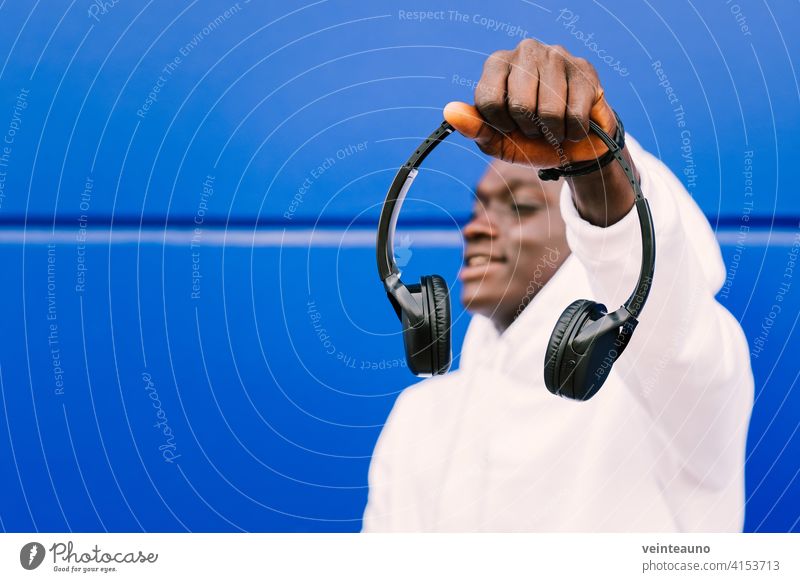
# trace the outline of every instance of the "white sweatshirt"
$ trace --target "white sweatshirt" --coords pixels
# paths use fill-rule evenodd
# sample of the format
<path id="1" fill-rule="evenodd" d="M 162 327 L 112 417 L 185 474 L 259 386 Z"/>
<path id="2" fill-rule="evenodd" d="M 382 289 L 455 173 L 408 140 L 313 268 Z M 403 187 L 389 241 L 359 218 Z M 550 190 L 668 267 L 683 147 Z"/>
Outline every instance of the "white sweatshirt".
<path id="1" fill-rule="evenodd" d="M 714 299 L 726 276 L 719 247 L 703 214 L 670 170 L 628 135 L 628 146 L 652 209 L 657 242 L 654 284 L 632 340 L 598 395 L 584 403 L 551 396 L 543 382 L 543 364 L 546 345 L 557 318 L 574 299 L 584 298 L 602 302 L 610 311 L 620 306 L 635 286 L 641 257 L 641 237 L 635 209 L 610 228 L 595 227 L 579 217 L 566 182 L 561 193 L 561 208 L 572 253 L 510 327 L 500 336 L 488 319 L 475 315 L 466 334 L 459 370 L 411 386 L 400 394 L 376 445 L 369 472 L 369 495 L 362 531 L 652 531 L 740 531 L 743 524 L 745 443 L 753 396 L 753 379 L 746 340 L 737 320 Z"/>

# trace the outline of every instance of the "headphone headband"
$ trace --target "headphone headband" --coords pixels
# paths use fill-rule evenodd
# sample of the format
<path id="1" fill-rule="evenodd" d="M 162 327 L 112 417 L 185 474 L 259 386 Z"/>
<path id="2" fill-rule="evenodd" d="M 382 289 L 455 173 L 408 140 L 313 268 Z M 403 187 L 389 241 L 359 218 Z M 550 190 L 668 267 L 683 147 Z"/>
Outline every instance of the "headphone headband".
<path id="1" fill-rule="evenodd" d="M 377 261 L 380 278 L 384 283 L 392 275 L 400 276 L 394 259 L 393 241 L 397 218 L 408 191 L 415 177 L 422 162 L 454 129 L 446 120 L 423 142 L 398 171 L 389 189 L 380 215 L 377 240 Z"/>
<path id="2" fill-rule="evenodd" d="M 377 242 L 377 262 L 380 278 L 385 284 L 391 275 L 400 276 L 394 259 L 393 242 L 397 219 L 406 196 L 418 172 L 418 168 L 424 160 L 455 129 L 445 120 L 417 149 L 397 172 L 388 192 L 380 215 Z M 622 168 L 634 192 L 636 208 L 641 230 L 643 249 L 639 278 L 635 288 L 623 306 L 634 318 L 638 317 L 647 299 L 653 278 L 655 262 L 655 237 L 650 207 L 641 190 L 640 184 L 628 163 L 622 155 L 620 145 L 612 138 L 594 121 L 590 120 L 589 125 L 591 130 L 603 141 Z M 614 111 L 619 128 L 623 127 L 619 118 Z"/>
<path id="3" fill-rule="evenodd" d="M 644 197 L 639 181 L 635 176 L 631 167 L 622 155 L 620 145 L 613 139 L 594 121 L 590 120 L 590 129 L 603 141 L 622 168 L 634 192 L 636 210 L 640 224 L 642 244 L 642 259 L 638 281 L 632 293 L 623 306 L 634 318 L 638 316 L 649 294 L 655 267 L 655 235 L 648 201 Z M 614 113 L 624 140 L 624 131 L 618 115 Z"/>

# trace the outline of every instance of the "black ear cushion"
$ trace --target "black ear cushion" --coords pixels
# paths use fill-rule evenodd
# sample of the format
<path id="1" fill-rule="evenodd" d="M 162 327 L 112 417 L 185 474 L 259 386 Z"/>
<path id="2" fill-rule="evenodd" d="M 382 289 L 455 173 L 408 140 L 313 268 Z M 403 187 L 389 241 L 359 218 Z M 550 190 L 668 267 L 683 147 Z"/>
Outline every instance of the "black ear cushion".
<path id="1" fill-rule="evenodd" d="M 565 335 L 571 327 L 572 321 L 580 316 L 596 302 L 584 299 L 579 299 L 570 304 L 562 313 L 555 326 L 551 335 L 546 352 L 544 367 L 544 377 L 546 386 L 550 392 L 556 394 L 561 388 L 557 372 L 559 368 L 559 354 L 561 350 L 561 346 Z"/>
<path id="2" fill-rule="evenodd" d="M 426 277 L 433 300 L 432 324 L 432 344 L 431 348 L 434 352 L 435 359 L 433 374 L 444 374 L 449 370 L 451 362 L 451 317 L 449 291 L 446 282 L 440 275 Z"/>

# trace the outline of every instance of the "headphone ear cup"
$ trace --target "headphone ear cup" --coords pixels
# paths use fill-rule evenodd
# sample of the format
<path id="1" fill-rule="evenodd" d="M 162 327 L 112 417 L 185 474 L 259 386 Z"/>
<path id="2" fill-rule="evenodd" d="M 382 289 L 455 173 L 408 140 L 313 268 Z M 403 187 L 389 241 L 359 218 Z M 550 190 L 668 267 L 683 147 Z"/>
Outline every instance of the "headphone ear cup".
<path id="1" fill-rule="evenodd" d="M 417 303 L 422 305 L 424 314 L 423 321 L 413 325 L 405 311 L 401 310 L 401 320 L 403 328 L 403 340 L 407 363 L 410 371 L 417 376 L 427 376 L 432 373 L 430 353 L 430 327 L 427 316 L 426 296 L 420 284 L 410 284 L 406 286 L 411 296 Z"/>
<path id="2" fill-rule="evenodd" d="M 585 389 L 584 380 L 587 362 L 591 360 L 592 347 L 587 355 L 577 354 L 572 350 L 571 342 L 585 324 L 596 320 L 605 315 L 605 306 L 590 300 L 580 299 L 570 304 L 561 314 L 552 332 L 545 355 L 544 370 L 545 385 L 551 393 L 573 399 L 586 400 L 598 390 L 593 389 L 589 395 Z"/>
<path id="3" fill-rule="evenodd" d="M 422 284 L 428 287 L 428 297 L 430 301 L 431 340 L 432 374 L 444 374 L 449 370 L 451 363 L 451 312 L 448 285 L 440 275 L 431 275 L 422 278 Z"/>

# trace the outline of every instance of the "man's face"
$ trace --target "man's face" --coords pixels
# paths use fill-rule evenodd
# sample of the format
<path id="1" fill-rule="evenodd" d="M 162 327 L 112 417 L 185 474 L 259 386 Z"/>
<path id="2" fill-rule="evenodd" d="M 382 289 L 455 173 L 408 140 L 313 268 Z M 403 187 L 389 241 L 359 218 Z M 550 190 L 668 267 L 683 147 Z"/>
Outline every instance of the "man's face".
<path id="1" fill-rule="evenodd" d="M 476 187 L 476 200 L 472 218 L 462 231 L 465 239 L 464 264 L 459 276 L 462 283 L 462 301 L 469 311 L 489 317 L 502 332 L 508 327 L 532 298 L 549 280 L 569 254 L 563 221 L 560 214 L 558 200 L 562 182 L 541 182 L 534 169 L 494 160 Z"/>

